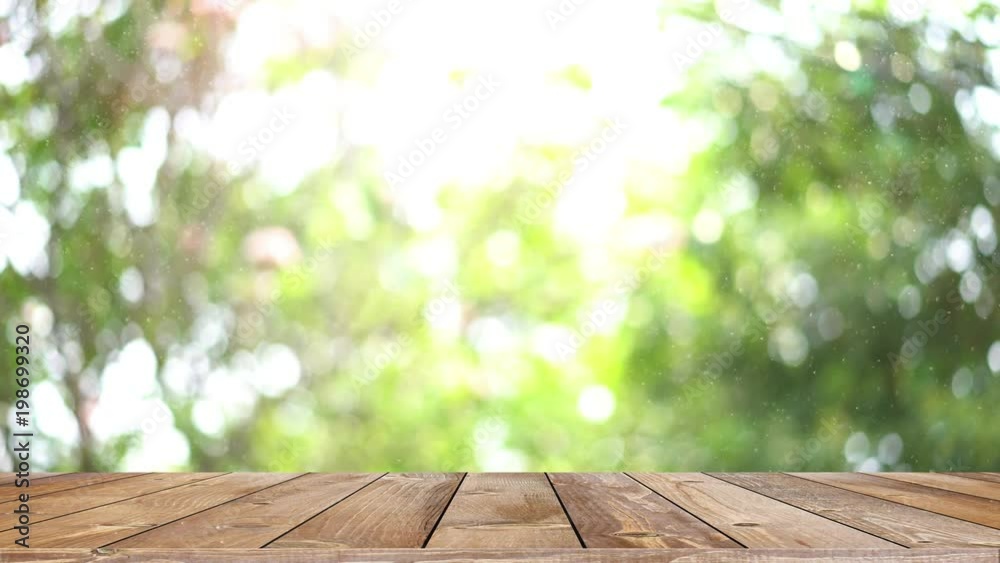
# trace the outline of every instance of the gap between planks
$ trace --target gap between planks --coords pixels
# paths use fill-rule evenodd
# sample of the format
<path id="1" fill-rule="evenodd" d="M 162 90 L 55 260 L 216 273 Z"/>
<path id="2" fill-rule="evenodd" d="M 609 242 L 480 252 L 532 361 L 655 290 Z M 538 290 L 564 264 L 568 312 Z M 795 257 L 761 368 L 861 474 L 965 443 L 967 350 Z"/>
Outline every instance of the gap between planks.
<path id="1" fill-rule="evenodd" d="M 438 516 L 436 521 L 420 547 L 425 549 L 438 529 L 445 515 L 448 511 L 467 477 L 469 473 L 465 472 L 461 477 L 451 496 L 441 512 Z"/>
<path id="2" fill-rule="evenodd" d="M 720 479 L 863 531 L 908 547 L 966 548 L 971 547 L 1000 547 L 1000 532 L 991 528 L 871 496 L 782 473 L 720 473 L 713 475 Z"/>
<path id="3" fill-rule="evenodd" d="M 886 501 L 1000 530 L 1000 502 L 990 499 L 912 483 L 899 480 L 876 477 L 871 474 L 855 473 L 789 473 L 789 475 L 861 494 Z"/>
<path id="4" fill-rule="evenodd" d="M 900 549 L 905 547 L 875 535 L 829 519 L 804 509 L 773 499 L 750 490 L 703 473 L 638 473 L 630 476 L 747 548 L 835 548 L 849 546 L 857 548 Z"/>
<path id="5" fill-rule="evenodd" d="M 582 549 L 583 548 L 587 548 L 586 544 L 576 524 L 570 516 L 565 504 L 554 485 L 548 472 L 547 471 L 544 475 L 563 512 L 564 517 L 568 520 L 573 531 Z"/>
<path id="6" fill-rule="evenodd" d="M 360 491 L 267 545 L 268 548 L 314 548 L 343 549 L 376 547 L 395 548 L 420 548 L 433 531 L 436 523 L 453 496 L 465 473 L 392 473 L 385 475 Z"/>
<path id="7" fill-rule="evenodd" d="M 366 488 L 372 485 L 389 473 L 385 472 L 374 479 L 367 483 L 313 515 L 306 519 L 302 522 L 279 535 L 261 546 L 260 549 L 267 548 L 272 544 L 280 540 L 300 527 L 308 523 L 339 504 L 346 501 L 353 496 L 359 493 Z"/>
<path id="8" fill-rule="evenodd" d="M 357 473 L 308 473 L 221 504 L 105 546 L 112 548 L 258 548 L 267 544 L 379 478 L 383 474 Z"/>
<path id="9" fill-rule="evenodd" d="M 88 505 L 83 501 L 92 500 L 83 495 L 65 499 L 71 508 L 66 510 L 66 503 L 61 502 L 71 490 L 58 491 L 42 496 L 36 501 L 32 501 L 33 514 L 41 514 L 42 518 L 33 518 L 33 525 L 109 506 L 199 482 L 208 480 L 227 475 L 227 473 L 151 473 L 130 478 L 125 486 L 133 486 L 143 478 L 154 481 L 145 489 L 140 488 L 141 493 L 130 496 L 110 495 L 107 503 L 98 501 L 94 504 Z M 82 487 L 89 491 L 100 490 L 112 486 L 113 481 L 92 484 Z M 58 505 L 57 511 L 46 517 L 45 509 L 49 504 Z M 156 485 L 155 481 L 173 479 L 175 484 L 163 486 Z M 0 539 L 14 528 L 13 527 L 0 529 Z M 38 503 L 42 503 L 42 511 L 38 510 Z M 76 501 L 79 505 L 73 506 L 72 501 Z"/>
<path id="10" fill-rule="evenodd" d="M 0 487 L 0 491 L 6 492 L 9 487 L 12 498 L 8 500 L 0 500 L 0 510 L 4 509 L 3 505 L 18 502 L 17 493 L 24 492 L 29 493 L 32 500 L 53 494 L 95 485 L 139 477 L 149 473 L 65 473 L 46 477 L 41 483 L 36 483 L 36 478 L 30 481 L 35 484 L 27 487 L 23 490 L 18 490 L 13 482 Z"/>
<path id="11" fill-rule="evenodd" d="M 964 476 L 939 473 L 895 472 L 880 472 L 876 473 L 862 473 L 870 476 L 927 487 L 932 489 L 948 491 L 967 495 L 983 499 L 1000 500 L 1000 487 L 990 487 L 990 482 Z"/>

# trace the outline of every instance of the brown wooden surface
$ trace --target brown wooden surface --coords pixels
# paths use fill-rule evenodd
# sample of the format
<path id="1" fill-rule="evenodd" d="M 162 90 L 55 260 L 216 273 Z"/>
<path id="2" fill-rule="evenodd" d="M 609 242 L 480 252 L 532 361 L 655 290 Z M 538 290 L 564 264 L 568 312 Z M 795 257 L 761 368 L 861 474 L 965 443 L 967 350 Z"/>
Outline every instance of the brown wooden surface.
<path id="1" fill-rule="evenodd" d="M 947 474 L 933 473 L 919 473 L 908 472 L 904 473 L 887 473 L 875 474 L 875 476 L 911 483 L 994 500 L 1000 500 L 1000 488 L 978 479 Z"/>
<path id="2" fill-rule="evenodd" d="M 9 490 L 5 488 L 0 489 L 0 504 L 15 502 L 16 496 L 20 493 L 28 493 L 30 498 L 34 499 L 48 494 L 90 485 L 130 478 L 142 475 L 142 473 L 67 473 L 44 478 L 40 480 L 30 478 L 28 486 L 19 488 L 11 484 Z"/>
<path id="3" fill-rule="evenodd" d="M 0 561 L 497 561 L 803 561 L 820 559 L 838 561 L 1000 561 L 1000 530 L 981 523 L 996 523 L 1000 482 L 993 473 L 951 474 L 595 473 L 486 473 L 346 474 L 178 473 L 174 474 L 60 474 L 32 480 L 30 549 L 16 548 L 14 500 L 23 489 L 0 484 L 0 503 L 7 507 L 6 529 L 0 532 Z"/>
<path id="4" fill-rule="evenodd" d="M 124 480 L 95 484 L 80 490 L 71 489 L 62 491 L 31 500 L 30 505 L 32 521 L 38 523 L 70 514 L 120 502 L 130 499 L 222 475 L 218 473 L 160 473 L 139 476 Z M 9 525 L 3 529 L 10 529 Z"/>
<path id="5" fill-rule="evenodd" d="M 951 475 L 987 481 L 1000 484 L 1000 473 L 978 472 L 972 472 L 970 473 L 947 473 Z"/>
<path id="6" fill-rule="evenodd" d="M 813 548 L 849 546 L 875 548 L 902 548 L 896 544 L 840 524 L 819 516 L 707 475 L 696 473 L 641 473 L 631 475 L 651 489 L 671 500 L 684 509 L 749 548 Z"/>
<path id="7" fill-rule="evenodd" d="M 793 475 L 856 492 L 925 510 L 1000 529 L 1000 502 L 992 500 L 900 481 L 885 479 L 870 475 L 851 473 L 812 473 Z"/>
<path id="8" fill-rule="evenodd" d="M 259 548 L 377 479 L 382 474 L 309 474 L 279 484 L 255 493 L 112 544 L 116 548 L 159 547 L 166 548 Z"/>
<path id="9" fill-rule="evenodd" d="M 428 548 L 495 548 L 502 547 L 541 548 L 580 548 L 581 545 L 546 476 L 540 473 L 487 473 L 483 474 L 470 474 L 466 477 L 443 518 L 427 544 Z"/>
<path id="10" fill-rule="evenodd" d="M 0 486 L 3 486 L 14 483 L 17 479 L 16 474 L 12 472 L 0 472 Z M 60 475 L 59 473 L 39 472 L 32 472 L 29 473 L 29 481 L 44 479 L 54 476 Z"/>
<path id="11" fill-rule="evenodd" d="M 632 547 L 676 547 L 741 547 L 736 542 L 684 511 L 626 475 L 617 473 L 554 473 L 549 477 L 586 547 L 599 548 Z"/>
<path id="12" fill-rule="evenodd" d="M 45 561 L 65 563 L 186 563 L 194 561 L 216 563 L 253 562 L 299 563 L 384 563 L 467 563 L 471 561 L 517 561 L 551 563 L 655 563 L 672 562 L 695 563 L 762 563 L 815 562 L 853 563 L 858 561 L 920 563 L 997 563 L 997 549 L 923 549 L 919 550 L 839 549 L 530 549 L 361 549 L 341 550 L 319 549 L 276 549 L 260 550 L 238 549 L 199 550 L 181 549 L 65 550 L 0 550 L 0 561 L 15 563 L 39 561 L 42 556 Z"/>
<path id="13" fill-rule="evenodd" d="M 248 494 L 289 479 L 295 475 L 285 474 L 258 473 L 254 474 L 227 474 L 205 479 L 138 497 L 59 517 L 57 522 L 47 525 L 43 521 L 33 526 L 30 537 L 32 546 L 53 548 L 70 547 L 97 548 Z M 15 530 L 0 532 L 0 545 L 11 545 L 18 536 Z M 43 497 L 49 499 L 57 495 Z"/>
<path id="14" fill-rule="evenodd" d="M 837 522 L 872 534 L 907 547 L 1000 547 L 1000 533 L 990 528 L 833 487 L 790 475 L 756 473 L 734 474 L 714 474 L 723 480 L 820 515 Z"/>
<path id="15" fill-rule="evenodd" d="M 403 473 L 387 475 L 307 522 L 268 546 L 275 547 L 367 548 L 372 547 L 418 548 L 423 547 L 458 487 L 463 475 L 452 473 Z"/>

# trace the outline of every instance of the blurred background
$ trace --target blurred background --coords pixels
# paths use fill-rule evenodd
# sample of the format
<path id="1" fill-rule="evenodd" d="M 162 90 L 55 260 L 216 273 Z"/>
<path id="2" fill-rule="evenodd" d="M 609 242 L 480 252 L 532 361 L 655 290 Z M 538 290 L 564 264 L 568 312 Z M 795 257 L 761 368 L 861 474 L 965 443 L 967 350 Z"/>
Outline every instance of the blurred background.
<path id="1" fill-rule="evenodd" d="M 310 0 L 0 1 L 0 307 L 6 337 L 0 360 L 13 367 L 15 325 L 31 326 L 33 470 L 206 470 L 997 470 L 1000 466 L 1000 266 L 996 222 L 1000 200 L 1000 12 L 996 2 L 911 0 L 529 1 L 392 0 L 341 2 Z M 0 378 L 4 436 L 12 432 L 14 375 Z M 0 470 L 12 467 L 9 448 L 0 453 Z"/>

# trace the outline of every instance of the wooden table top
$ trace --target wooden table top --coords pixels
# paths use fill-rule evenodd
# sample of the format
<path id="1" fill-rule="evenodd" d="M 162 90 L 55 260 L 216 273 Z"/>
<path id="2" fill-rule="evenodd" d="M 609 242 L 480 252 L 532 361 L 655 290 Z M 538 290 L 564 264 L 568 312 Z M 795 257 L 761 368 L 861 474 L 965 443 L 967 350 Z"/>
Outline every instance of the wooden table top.
<path id="1" fill-rule="evenodd" d="M 0 535 L 0 561 L 473 561 L 793 561 L 797 560 L 962 561 L 1000 561 L 1000 473 L 711 473 L 305 473 L 69 473 L 33 475 L 28 488 L 16 488 L 13 474 L 0 474 L 0 499 L 6 519 Z M 16 545 L 18 494 L 29 494 L 28 549 Z"/>

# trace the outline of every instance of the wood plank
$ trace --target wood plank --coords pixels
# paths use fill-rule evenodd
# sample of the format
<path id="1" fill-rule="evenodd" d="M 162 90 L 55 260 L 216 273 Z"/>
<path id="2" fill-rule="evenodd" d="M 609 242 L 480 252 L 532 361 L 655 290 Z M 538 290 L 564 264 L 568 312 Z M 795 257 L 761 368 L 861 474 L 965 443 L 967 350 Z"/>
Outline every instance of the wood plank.
<path id="1" fill-rule="evenodd" d="M 53 476 L 38 482 L 31 480 L 28 487 L 20 488 L 11 487 L 9 500 L 0 500 L 0 505 L 10 503 L 17 502 L 16 496 L 20 493 L 28 493 L 32 501 L 42 496 L 58 492 L 101 483 L 121 480 L 144 475 L 140 473 L 67 473 Z M 5 488 L 0 494 L 8 493 Z"/>
<path id="2" fill-rule="evenodd" d="M 893 472 L 895 473 L 873 473 L 874 476 L 907 482 L 934 488 L 995 500 L 1000 500 L 1000 482 L 994 483 L 988 481 L 947 474 L 934 473 Z"/>
<path id="3" fill-rule="evenodd" d="M 31 526 L 30 545 L 36 548 L 97 548 L 257 491 L 292 478 L 298 474 L 252 473 L 230 473 L 119 502 L 67 515 Z M 0 545 L 12 545 L 18 534 L 13 529 L 0 533 Z"/>
<path id="4" fill-rule="evenodd" d="M 17 480 L 16 473 L 12 472 L 0 472 L 0 486 L 12 485 Z M 33 472 L 28 475 L 29 481 L 33 481 L 41 479 L 46 479 L 54 476 L 63 475 L 63 473 Z"/>
<path id="5" fill-rule="evenodd" d="M 948 473 L 952 475 L 974 479 L 988 481 L 994 483 L 1000 483 L 1000 473 L 980 472 L 968 472 L 966 473 Z"/>
<path id="6" fill-rule="evenodd" d="M 427 548 L 576 548 L 582 547 L 546 476 L 540 473 L 481 473 L 467 475 L 428 543 Z"/>
<path id="7" fill-rule="evenodd" d="M 202 512 L 150 530 L 112 544 L 113 548 L 259 548 L 377 479 L 383 474 L 354 473 L 308 474 Z"/>
<path id="8" fill-rule="evenodd" d="M 893 543 L 718 479 L 701 473 L 639 473 L 631 475 L 648 487 L 745 546 L 751 548 L 851 547 L 862 548 L 903 548 Z"/>
<path id="9" fill-rule="evenodd" d="M 0 560 L 11 563 L 23 563 L 41 560 L 64 563 L 158 563 L 195 561 L 214 563 L 251 562 L 304 563 L 360 563 L 385 562 L 408 563 L 467 563 L 475 561 L 515 561 L 561 563 L 652 563 L 671 562 L 696 563 L 765 563 L 824 562 L 847 563 L 862 561 L 888 563 L 997 563 L 997 549 L 924 549 L 916 550 L 894 549 L 610 549 L 362 549 L 341 550 L 321 549 L 201 549 L 110 549 L 104 550 L 0 549 Z"/>
<path id="10" fill-rule="evenodd" d="M 124 480 L 101 483 L 87 487 L 85 494 L 71 489 L 47 495 L 31 501 L 30 506 L 32 517 L 32 522 L 37 523 L 85 510 L 118 502 L 222 475 L 221 473 L 159 473 L 138 476 Z"/>
<path id="11" fill-rule="evenodd" d="M 569 516 L 587 548 L 719 547 L 737 548 L 741 546 L 718 531 L 705 524 L 626 475 L 619 473 L 551 473 L 549 477 Z"/>
<path id="12" fill-rule="evenodd" d="M 353 548 L 381 547 L 386 548 L 418 548 L 424 545 L 463 478 L 463 473 L 392 473 L 384 476 L 362 490 L 291 531 L 266 547 Z"/>
<path id="13" fill-rule="evenodd" d="M 871 497 L 784 474 L 746 473 L 724 473 L 712 475 L 723 480 L 894 542 L 909 547 L 1000 547 L 1000 533 L 990 528 Z"/>
<path id="14" fill-rule="evenodd" d="M 794 473 L 792 475 L 871 496 L 949 516 L 995 528 L 1000 528 L 1000 502 L 948 491 L 856 473 Z"/>

